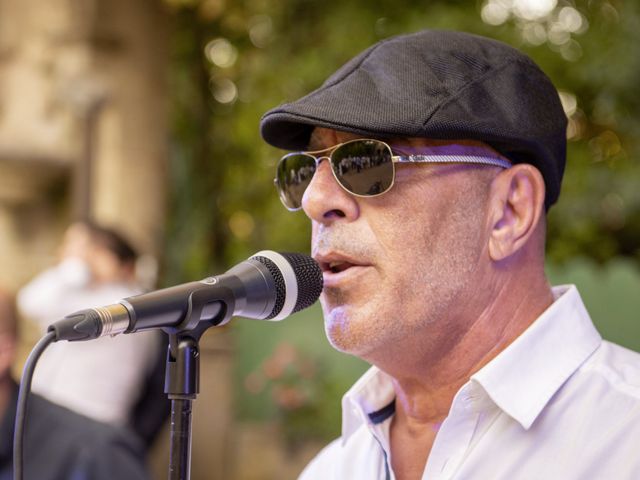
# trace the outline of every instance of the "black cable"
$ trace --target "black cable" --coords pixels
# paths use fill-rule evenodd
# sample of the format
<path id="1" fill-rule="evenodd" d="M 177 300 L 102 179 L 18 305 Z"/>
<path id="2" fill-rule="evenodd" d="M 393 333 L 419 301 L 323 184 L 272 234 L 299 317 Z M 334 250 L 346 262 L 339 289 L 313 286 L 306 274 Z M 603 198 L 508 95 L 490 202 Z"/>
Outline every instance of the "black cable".
<path id="1" fill-rule="evenodd" d="M 48 332 L 45 336 L 41 338 L 32 350 L 27 359 L 24 367 L 20 384 L 16 412 L 14 433 L 13 456 L 13 480 L 23 480 L 23 455 L 24 433 L 28 396 L 31 389 L 31 385 L 36 364 L 38 360 L 46 348 L 56 340 L 56 332 Z"/>

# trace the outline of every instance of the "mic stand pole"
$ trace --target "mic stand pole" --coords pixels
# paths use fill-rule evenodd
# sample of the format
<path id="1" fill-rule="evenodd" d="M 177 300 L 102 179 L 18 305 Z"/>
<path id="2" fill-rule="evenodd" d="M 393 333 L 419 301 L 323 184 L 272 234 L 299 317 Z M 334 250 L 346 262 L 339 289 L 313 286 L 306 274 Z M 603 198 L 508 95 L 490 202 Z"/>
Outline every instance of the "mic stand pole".
<path id="1" fill-rule="evenodd" d="M 213 304 L 218 310 L 214 312 L 209 311 L 205 316 L 205 310 L 212 301 L 212 293 L 208 288 L 191 293 L 187 311 L 183 320 L 178 326 L 163 328 L 169 337 L 164 390 L 171 402 L 170 455 L 168 476 L 169 480 L 190 480 L 192 403 L 199 392 L 199 340 L 206 330 L 229 319 L 234 309 L 234 299 L 231 289 L 221 286 L 216 291 L 217 302 Z M 215 279 L 206 279 L 204 283 L 215 284 Z M 201 320 L 208 317 L 210 320 Z"/>
<path id="2" fill-rule="evenodd" d="M 171 401 L 170 456 L 168 480 L 188 480 L 190 476 L 191 436 L 191 423 L 192 403 L 199 391 L 199 356 L 197 340 L 182 334 L 169 334 L 169 344 L 165 376 L 165 392 Z"/>
<path id="3" fill-rule="evenodd" d="M 198 342 L 205 330 L 213 325 L 209 322 L 202 322 L 195 329 L 173 333 L 169 333 L 169 345 L 167 355 L 164 390 L 171 402 L 170 455 L 168 475 L 169 480 L 190 480 L 191 452 L 191 437 L 192 403 L 199 392 L 199 347 Z"/>

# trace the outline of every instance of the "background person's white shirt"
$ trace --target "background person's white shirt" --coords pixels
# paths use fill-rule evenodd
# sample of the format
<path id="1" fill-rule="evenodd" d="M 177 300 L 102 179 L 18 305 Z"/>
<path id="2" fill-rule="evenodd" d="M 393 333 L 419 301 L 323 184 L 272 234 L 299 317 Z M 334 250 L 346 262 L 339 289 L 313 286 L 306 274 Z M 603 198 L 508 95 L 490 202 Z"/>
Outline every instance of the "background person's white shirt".
<path id="1" fill-rule="evenodd" d="M 120 425 L 126 425 L 132 407 L 139 397 L 145 378 L 156 360 L 160 341 L 159 332 L 139 332 L 134 334 L 106 337 L 84 342 L 57 342 L 49 346 L 40 359 L 35 370 L 32 390 L 53 402 L 100 421 Z M 125 283 L 111 283 L 94 286 L 87 285 L 88 277 L 80 265 L 66 260 L 56 267 L 43 271 L 17 293 L 17 302 L 20 313 L 39 325 L 43 333 L 50 324 L 77 310 L 111 304 L 142 292 L 137 286 Z"/>
<path id="2" fill-rule="evenodd" d="M 477 373 L 457 392 L 449 413 L 437 434 L 422 479 L 556 480 L 613 479 L 640 479 L 640 354 L 602 340 L 595 328 L 574 286 L 554 287 L 555 302 L 517 339 Z M 310 463 L 300 477 L 301 480 L 358 480 L 395 479 L 390 467 L 389 428 L 392 419 L 394 394 L 389 377 L 374 366 L 343 397 L 343 436 L 329 445 Z"/>

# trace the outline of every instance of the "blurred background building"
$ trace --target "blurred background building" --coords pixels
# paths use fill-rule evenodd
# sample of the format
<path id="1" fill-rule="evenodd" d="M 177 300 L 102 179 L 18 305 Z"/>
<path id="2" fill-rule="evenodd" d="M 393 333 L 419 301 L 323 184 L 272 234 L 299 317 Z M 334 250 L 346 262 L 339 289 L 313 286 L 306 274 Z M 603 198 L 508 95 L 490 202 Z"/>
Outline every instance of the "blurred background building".
<path id="1" fill-rule="evenodd" d="M 0 220 L 3 232 L 0 256 L 3 266 L 0 279 L 7 284 L 16 285 L 33 275 L 50 258 L 64 228 L 73 218 L 93 218 L 103 223 L 120 226 L 143 251 L 156 254 L 162 246 L 166 198 L 166 167 L 168 155 L 167 78 L 167 18 L 161 4 L 150 2 L 56 0 L 49 2 L 1 0 L 0 7 L 0 160 L 2 186 L 0 190 Z"/>
<path id="2" fill-rule="evenodd" d="M 569 120 L 567 173 L 560 202 L 549 214 L 548 270 L 553 282 L 578 282 L 603 336 L 640 350 L 640 188 L 640 55 L 640 3 L 615 0 L 379 0 L 249 0 L 242 2 L 227 0 L 0 0 L 0 284 L 15 290 L 55 260 L 62 233 L 72 220 L 87 218 L 118 228 L 147 256 L 141 270 L 148 286 L 164 286 L 219 273 L 260 249 L 307 251 L 309 231 L 304 215 L 284 212 L 272 187 L 273 168 L 280 153 L 259 140 L 259 118 L 267 109 L 312 90 L 347 59 L 381 38 L 425 28 L 460 29 L 499 39 L 524 50 L 548 73 L 556 85 Z M 208 332 L 202 342 L 201 389 L 194 411 L 193 478 L 294 479 L 304 461 L 339 430 L 339 398 L 365 365 L 331 350 L 325 341 L 319 309 L 311 309 L 280 325 L 240 320 L 227 329 Z M 157 478 L 165 478 L 166 434 L 153 451 Z M 25 335 L 25 351 L 36 339 Z"/>
<path id="3" fill-rule="evenodd" d="M 168 83 L 168 13 L 162 2 L 94 1 L 55 0 L 50 2 L 1 0 L 0 5 L 0 266 L 0 284 L 15 290 L 38 272 L 54 263 L 63 232 L 72 221 L 89 219 L 121 230 L 145 256 L 141 265 L 143 279 L 149 287 L 155 285 L 155 260 L 164 248 L 167 194 L 167 164 L 169 152 Z M 202 367 L 206 371 L 215 370 L 218 374 L 203 379 L 201 399 L 219 408 L 200 416 L 194 427 L 194 478 L 204 478 L 201 468 L 214 464 L 216 473 L 206 478 L 229 478 L 230 381 L 230 362 L 226 342 L 203 341 Z M 158 446 L 154 466 L 162 479 L 165 475 L 168 446 L 162 441 Z M 32 326 L 27 324 L 23 329 L 25 355 L 36 340 Z"/>

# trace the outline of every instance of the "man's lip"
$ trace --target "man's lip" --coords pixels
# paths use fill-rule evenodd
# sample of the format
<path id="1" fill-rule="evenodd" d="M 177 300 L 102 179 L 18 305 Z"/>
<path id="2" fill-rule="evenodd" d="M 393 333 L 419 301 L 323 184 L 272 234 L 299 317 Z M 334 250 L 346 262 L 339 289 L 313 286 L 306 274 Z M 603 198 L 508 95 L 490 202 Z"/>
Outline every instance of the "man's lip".
<path id="1" fill-rule="evenodd" d="M 335 272 L 328 270 L 323 271 L 323 288 L 340 288 L 345 287 L 348 285 L 354 286 L 362 276 L 371 269 L 366 265 L 353 265 L 348 268 L 339 272 Z"/>
<path id="2" fill-rule="evenodd" d="M 322 271 L 325 276 L 338 275 L 347 271 L 355 267 L 365 267 L 370 265 L 354 258 L 354 257 L 343 254 L 333 253 L 328 253 L 326 254 L 318 254 L 314 255 L 314 259 L 318 262 Z"/>

